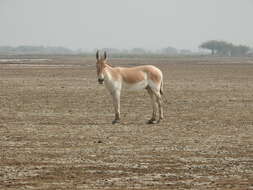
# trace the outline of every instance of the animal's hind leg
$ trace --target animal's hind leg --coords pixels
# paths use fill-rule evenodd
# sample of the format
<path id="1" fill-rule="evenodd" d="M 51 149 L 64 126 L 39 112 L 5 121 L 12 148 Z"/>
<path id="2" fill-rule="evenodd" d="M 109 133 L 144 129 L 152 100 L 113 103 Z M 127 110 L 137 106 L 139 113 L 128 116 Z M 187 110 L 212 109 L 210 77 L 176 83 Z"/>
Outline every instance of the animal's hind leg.
<path id="1" fill-rule="evenodd" d="M 152 90 L 149 86 L 146 88 L 149 94 L 151 99 L 152 105 L 153 110 L 151 119 L 148 121 L 148 124 L 152 124 L 155 123 L 156 118 L 157 108 L 156 98 L 153 91 Z"/>
<path id="2" fill-rule="evenodd" d="M 156 99 L 159 109 L 159 118 L 158 122 L 160 122 L 163 118 L 163 113 L 162 100 L 161 96 L 160 91 L 157 91 L 155 90 L 153 91 L 156 97 Z"/>

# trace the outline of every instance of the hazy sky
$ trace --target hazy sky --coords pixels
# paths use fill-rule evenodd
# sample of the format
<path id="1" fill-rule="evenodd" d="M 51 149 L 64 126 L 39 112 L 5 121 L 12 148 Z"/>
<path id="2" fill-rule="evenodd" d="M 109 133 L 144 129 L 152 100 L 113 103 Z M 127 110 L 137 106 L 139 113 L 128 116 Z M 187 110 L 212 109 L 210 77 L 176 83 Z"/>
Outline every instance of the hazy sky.
<path id="1" fill-rule="evenodd" d="M 88 49 L 108 47 L 124 48 L 143 47 L 143 48 L 156 49 L 168 46 L 172 46 L 181 49 L 187 48 L 188 49 L 196 50 L 201 42 L 213 39 L 220 40 L 224 40 L 238 44 L 248 45 L 253 47 L 253 0 L 0 0 L 0 45 L 10 45 L 14 46 L 21 45 L 65 46 L 71 48 L 81 48 Z"/>

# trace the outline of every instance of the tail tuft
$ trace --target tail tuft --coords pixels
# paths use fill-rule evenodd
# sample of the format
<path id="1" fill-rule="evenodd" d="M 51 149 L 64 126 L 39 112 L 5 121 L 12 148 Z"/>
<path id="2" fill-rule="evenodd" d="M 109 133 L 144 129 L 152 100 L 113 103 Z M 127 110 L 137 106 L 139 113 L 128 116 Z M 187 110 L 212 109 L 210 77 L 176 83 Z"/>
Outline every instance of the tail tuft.
<path id="1" fill-rule="evenodd" d="M 160 94 L 161 94 L 163 99 L 164 99 L 166 104 L 168 104 L 168 99 L 167 101 L 165 94 L 164 96 L 163 84 L 163 80 L 161 83 L 160 90 Z"/>
<path id="2" fill-rule="evenodd" d="M 161 83 L 160 90 L 160 94 L 163 95 L 164 95 L 163 86 L 163 80 Z"/>

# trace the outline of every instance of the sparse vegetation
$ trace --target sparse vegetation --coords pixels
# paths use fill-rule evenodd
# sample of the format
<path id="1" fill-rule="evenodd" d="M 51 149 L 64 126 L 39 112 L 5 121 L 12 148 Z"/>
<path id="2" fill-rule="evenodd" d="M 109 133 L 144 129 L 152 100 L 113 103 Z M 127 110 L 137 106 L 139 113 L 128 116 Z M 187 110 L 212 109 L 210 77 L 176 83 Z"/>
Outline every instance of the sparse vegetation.
<path id="1" fill-rule="evenodd" d="M 0 46 L 0 55 L 75 55 L 79 54 L 86 55 L 93 55 L 96 51 L 96 49 L 92 50 L 84 50 L 80 49 L 74 50 L 68 48 L 62 47 L 40 46 L 20 46 L 16 47 L 8 46 Z M 195 53 L 187 49 L 179 50 L 173 47 L 165 47 L 167 48 L 163 48 L 156 50 L 150 50 L 143 48 L 117 49 L 119 48 L 102 48 L 101 51 L 105 51 L 109 53 L 111 55 L 115 55 L 118 57 L 122 56 L 126 57 L 130 57 L 137 56 L 137 57 L 145 55 L 150 57 L 153 56 L 161 56 L 193 55 L 197 55 L 202 53 L 200 52 L 195 52 Z"/>
<path id="2" fill-rule="evenodd" d="M 60 54 L 74 54 L 78 52 L 78 50 L 76 51 L 74 51 L 64 47 L 60 47 L 44 46 L 20 46 L 16 47 L 8 46 L 0 46 L 0 54 L 29 54 L 27 55 L 36 54 L 47 54 L 51 55 Z"/>

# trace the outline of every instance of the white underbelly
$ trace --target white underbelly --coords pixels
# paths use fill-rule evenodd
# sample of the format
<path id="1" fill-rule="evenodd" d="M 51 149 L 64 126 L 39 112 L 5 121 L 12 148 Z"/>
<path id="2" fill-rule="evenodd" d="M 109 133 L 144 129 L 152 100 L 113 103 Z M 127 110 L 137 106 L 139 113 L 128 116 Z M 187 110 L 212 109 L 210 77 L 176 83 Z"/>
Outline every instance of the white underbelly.
<path id="1" fill-rule="evenodd" d="M 142 80 L 144 81 L 139 81 L 141 82 L 131 84 L 123 82 L 122 87 L 123 90 L 135 91 L 145 89 L 147 87 L 148 83 L 148 81 L 146 80 Z"/>

